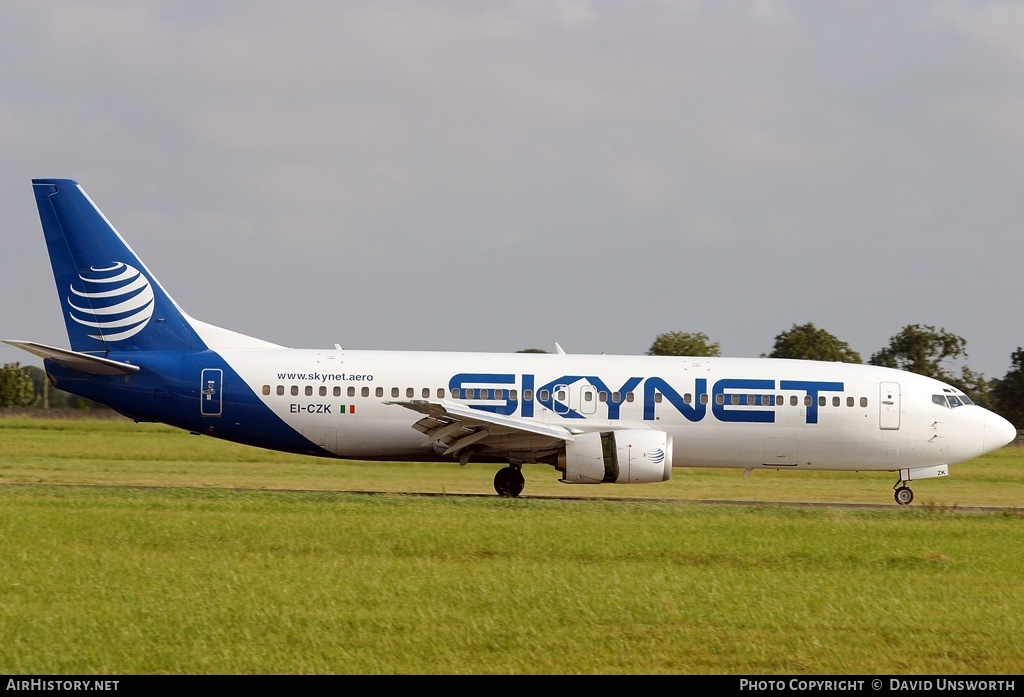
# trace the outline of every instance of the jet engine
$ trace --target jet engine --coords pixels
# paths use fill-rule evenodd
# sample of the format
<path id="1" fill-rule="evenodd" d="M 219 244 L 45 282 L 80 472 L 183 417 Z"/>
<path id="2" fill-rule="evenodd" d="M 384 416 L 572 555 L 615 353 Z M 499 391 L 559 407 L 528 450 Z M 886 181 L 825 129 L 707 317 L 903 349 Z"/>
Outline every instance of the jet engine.
<path id="1" fill-rule="evenodd" d="M 672 450 L 672 439 L 667 433 L 657 430 L 622 430 L 588 433 L 576 436 L 575 441 L 567 442 L 559 452 L 558 469 L 565 473 L 560 482 L 576 484 L 619 483 L 646 483 L 667 481 L 671 476 Z"/>

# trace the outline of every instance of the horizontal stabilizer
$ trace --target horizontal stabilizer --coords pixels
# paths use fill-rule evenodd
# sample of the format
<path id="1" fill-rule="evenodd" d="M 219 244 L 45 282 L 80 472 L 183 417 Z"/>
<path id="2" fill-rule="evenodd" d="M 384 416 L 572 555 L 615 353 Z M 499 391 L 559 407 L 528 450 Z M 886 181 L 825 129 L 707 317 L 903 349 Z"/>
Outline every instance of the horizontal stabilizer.
<path id="1" fill-rule="evenodd" d="M 69 369 L 93 375 L 107 375 L 130 374 L 139 371 L 139 366 L 112 360 L 70 350 L 53 347 L 33 342 L 13 340 L 4 340 L 4 343 L 17 347 L 42 358 L 51 360 Z"/>

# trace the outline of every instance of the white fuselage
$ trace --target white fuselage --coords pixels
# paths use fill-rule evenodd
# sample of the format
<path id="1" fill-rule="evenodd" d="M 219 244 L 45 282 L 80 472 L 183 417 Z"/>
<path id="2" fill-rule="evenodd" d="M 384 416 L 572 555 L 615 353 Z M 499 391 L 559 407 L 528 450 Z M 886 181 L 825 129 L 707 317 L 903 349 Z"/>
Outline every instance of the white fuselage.
<path id="1" fill-rule="evenodd" d="M 269 349 L 218 352 L 269 409 L 300 433 L 319 434 L 327 450 L 342 458 L 400 458 L 431 453 L 432 448 L 412 426 L 420 416 L 394 403 L 412 400 L 456 400 L 482 412 L 563 427 L 574 433 L 630 428 L 664 430 L 675 442 L 672 467 L 719 467 L 857 470 L 894 470 L 958 462 L 979 456 L 1007 433 L 988 411 L 971 404 L 953 409 L 932 399 L 951 387 L 930 378 L 880 367 L 839 363 L 766 359 L 538 354 L 487 354 L 469 353 Z"/>

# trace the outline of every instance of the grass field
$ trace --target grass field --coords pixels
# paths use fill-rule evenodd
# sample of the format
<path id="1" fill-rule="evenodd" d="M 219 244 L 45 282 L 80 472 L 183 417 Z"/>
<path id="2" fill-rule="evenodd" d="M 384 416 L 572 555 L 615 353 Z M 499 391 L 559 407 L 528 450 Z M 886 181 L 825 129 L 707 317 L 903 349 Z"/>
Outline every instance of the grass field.
<path id="1" fill-rule="evenodd" d="M 737 471 L 684 471 L 657 485 L 573 487 L 558 484 L 550 467 L 528 468 L 525 497 L 508 501 L 492 494 L 493 466 L 366 464 L 279 455 L 131 422 L 0 419 L 0 656 L 0 672 L 11 674 L 998 674 L 1019 674 L 1024 666 L 1024 476 L 1024 449 L 1009 448 L 952 469 L 951 477 L 917 482 L 915 504 L 901 508 L 892 503 L 890 474 L 758 472 L 743 480 Z M 708 505 L 711 499 L 881 503 L 880 509 Z M 488 494 L 476 497 L 402 495 L 415 492 Z M 972 506 L 999 506 L 998 512 L 969 512 Z"/>
<path id="2" fill-rule="evenodd" d="M 68 419 L 0 418 L 0 483 L 104 484 L 122 486 L 160 486 L 433 493 L 494 494 L 492 480 L 498 466 L 471 464 L 463 467 L 453 463 L 374 463 L 332 460 L 277 453 L 196 436 L 163 425 L 134 423 L 125 419 Z M 546 465 L 527 465 L 525 496 L 616 497 L 671 500 L 808 501 L 891 505 L 895 473 L 758 471 L 744 479 L 741 470 L 676 469 L 670 481 L 658 484 L 585 486 L 560 484 L 556 470 Z M 915 506 L 954 507 L 977 506 L 1024 508 L 1024 448 L 1008 447 L 972 462 L 950 467 L 951 476 L 914 482 Z"/>

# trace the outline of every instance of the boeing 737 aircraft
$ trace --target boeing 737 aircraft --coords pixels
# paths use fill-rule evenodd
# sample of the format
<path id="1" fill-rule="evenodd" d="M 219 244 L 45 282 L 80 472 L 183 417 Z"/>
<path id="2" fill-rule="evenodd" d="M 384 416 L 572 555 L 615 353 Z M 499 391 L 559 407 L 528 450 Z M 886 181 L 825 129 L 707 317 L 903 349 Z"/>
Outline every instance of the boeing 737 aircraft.
<path id="1" fill-rule="evenodd" d="M 48 377 L 57 388 L 105 404 L 137 422 L 152 421 L 248 445 L 316 456 L 365 460 L 504 462 L 493 480 L 497 494 L 514 497 L 523 492 L 523 463 L 550 463 L 566 484 L 666 482 L 675 467 L 721 467 L 745 469 L 890 471 L 898 474 L 894 500 L 903 505 L 914 500 L 909 481 L 947 475 L 949 466 L 984 454 L 1012 442 L 1017 432 L 1007 420 L 975 404 L 961 390 L 928 377 L 870 365 L 777 359 L 584 355 L 520 353 L 401 352 L 287 348 L 195 320 L 178 306 L 75 180 L 34 179 L 33 186 L 71 349 L 13 340 L 6 342 L 43 358 Z"/>

